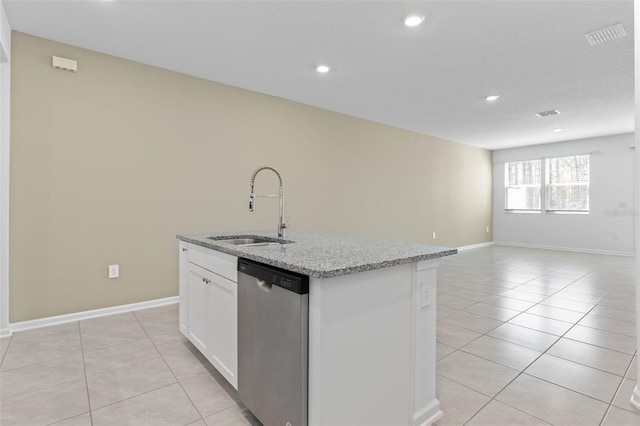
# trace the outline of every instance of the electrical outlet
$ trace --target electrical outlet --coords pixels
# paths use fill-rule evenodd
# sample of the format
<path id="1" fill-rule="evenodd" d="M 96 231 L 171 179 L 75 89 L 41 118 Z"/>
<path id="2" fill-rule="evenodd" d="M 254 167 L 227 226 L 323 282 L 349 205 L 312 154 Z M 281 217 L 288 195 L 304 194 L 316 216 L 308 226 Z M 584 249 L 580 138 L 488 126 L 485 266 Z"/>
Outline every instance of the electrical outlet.
<path id="1" fill-rule="evenodd" d="M 436 237 L 436 232 L 433 232 L 432 235 L 432 239 L 434 239 L 435 241 Z"/>
<path id="2" fill-rule="evenodd" d="M 431 305 L 431 291 L 427 282 L 422 282 L 420 283 L 421 287 L 421 305 L 423 308 Z"/>
<path id="3" fill-rule="evenodd" d="M 612 239 L 616 240 L 619 239 L 619 234 L 614 232 L 614 233 L 611 234 Z"/>
<path id="4" fill-rule="evenodd" d="M 119 265 L 117 264 L 113 265 L 109 265 L 108 268 L 108 277 L 109 279 L 118 278 L 119 276 Z"/>

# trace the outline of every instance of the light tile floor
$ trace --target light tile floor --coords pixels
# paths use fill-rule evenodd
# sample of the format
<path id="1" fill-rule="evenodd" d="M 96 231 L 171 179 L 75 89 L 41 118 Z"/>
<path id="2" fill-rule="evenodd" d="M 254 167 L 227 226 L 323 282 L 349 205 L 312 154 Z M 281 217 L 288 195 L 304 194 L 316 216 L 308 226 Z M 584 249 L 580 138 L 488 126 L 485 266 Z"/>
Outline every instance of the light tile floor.
<path id="1" fill-rule="evenodd" d="M 636 383 L 635 314 L 635 289 L 632 258 L 494 246 L 466 251 L 443 260 L 438 277 L 437 370 L 437 394 L 445 414 L 437 425 L 551 425 L 561 426 L 604 425 L 640 425 L 640 413 L 627 402 Z M 258 425 L 257 420 L 239 402 L 235 391 L 177 330 L 177 304 L 22 332 L 0 341 L 0 425 L 155 425 Z"/>
<path id="2" fill-rule="evenodd" d="M 437 425 L 550 425 L 566 426 L 609 425 L 613 426 L 640 425 L 640 412 L 628 402 L 637 379 L 636 352 L 634 258 L 493 246 L 465 251 L 443 260 L 438 276 L 437 343 L 437 394 L 445 415 Z"/>
<path id="3" fill-rule="evenodd" d="M 70 426 L 111 425 L 116 426 L 159 425 L 259 425 L 258 421 L 241 404 L 234 389 L 223 378 L 178 331 L 178 304 L 114 315 L 16 333 L 10 338 L 0 339 L 0 426 L 16 425 L 23 426 L 47 425 Z"/>

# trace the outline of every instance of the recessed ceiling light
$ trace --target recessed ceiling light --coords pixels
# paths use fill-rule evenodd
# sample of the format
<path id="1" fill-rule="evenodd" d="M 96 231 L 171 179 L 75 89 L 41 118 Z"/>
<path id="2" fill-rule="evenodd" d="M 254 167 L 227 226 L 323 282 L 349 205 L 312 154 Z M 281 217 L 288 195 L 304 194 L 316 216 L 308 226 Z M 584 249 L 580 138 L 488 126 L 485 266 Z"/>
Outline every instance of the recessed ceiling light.
<path id="1" fill-rule="evenodd" d="M 318 65 L 316 68 L 317 72 L 322 73 L 326 73 L 330 71 L 331 69 L 331 67 L 327 65 Z"/>
<path id="2" fill-rule="evenodd" d="M 551 132 L 558 133 L 563 131 L 563 129 L 561 128 L 555 128 L 551 130 L 553 131 Z"/>
<path id="3" fill-rule="evenodd" d="M 414 14 L 407 16 L 404 20 L 404 24 L 409 27 L 414 27 L 418 26 L 423 22 L 425 18 L 424 15 Z"/>
<path id="4" fill-rule="evenodd" d="M 493 95 L 489 95 L 485 97 L 485 100 L 490 101 L 494 101 L 501 97 L 500 96 L 500 95 L 495 94 Z"/>

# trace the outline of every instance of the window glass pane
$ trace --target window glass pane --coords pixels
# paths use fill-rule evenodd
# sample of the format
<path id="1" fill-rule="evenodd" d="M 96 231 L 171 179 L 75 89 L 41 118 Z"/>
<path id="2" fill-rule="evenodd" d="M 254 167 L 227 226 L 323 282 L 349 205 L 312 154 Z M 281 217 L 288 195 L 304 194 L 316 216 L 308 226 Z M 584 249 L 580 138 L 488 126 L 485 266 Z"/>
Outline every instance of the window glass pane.
<path id="1" fill-rule="evenodd" d="M 589 211 L 589 155 L 581 155 L 567 157 L 551 158 L 545 160 L 546 178 L 546 198 L 547 210 L 558 211 Z"/>
<path id="2" fill-rule="evenodd" d="M 533 160 L 529 161 L 511 162 L 505 164 L 505 208 L 508 210 L 540 210 L 541 161 L 542 160 Z"/>

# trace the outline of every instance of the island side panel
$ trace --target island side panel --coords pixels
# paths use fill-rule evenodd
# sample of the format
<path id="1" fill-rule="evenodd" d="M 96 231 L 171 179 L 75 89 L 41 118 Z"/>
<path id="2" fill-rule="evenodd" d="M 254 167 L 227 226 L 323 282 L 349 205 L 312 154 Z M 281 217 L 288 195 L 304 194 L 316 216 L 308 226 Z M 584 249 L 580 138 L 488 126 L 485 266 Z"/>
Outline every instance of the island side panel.
<path id="1" fill-rule="evenodd" d="M 413 290 L 414 298 L 414 354 L 414 389 L 412 413 L 412 425 L 431 425 L 443 415 L 439 402 L 436 398 L 436 385 L 435 381 L 436 369 L 436 300 L 437 268 L 441 262 L 438 258 L 413 264 L 414 268 Z"/>
<path id="2" fill-rule="evenodd" d="M 330 425 L 408 425 L 412 423 L 414 411 L 415 325 L 415 265 L 408 264 L 327 279 L 310 279 L 309 315 L 309 426 Z"/>

